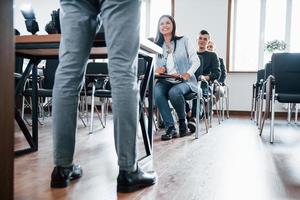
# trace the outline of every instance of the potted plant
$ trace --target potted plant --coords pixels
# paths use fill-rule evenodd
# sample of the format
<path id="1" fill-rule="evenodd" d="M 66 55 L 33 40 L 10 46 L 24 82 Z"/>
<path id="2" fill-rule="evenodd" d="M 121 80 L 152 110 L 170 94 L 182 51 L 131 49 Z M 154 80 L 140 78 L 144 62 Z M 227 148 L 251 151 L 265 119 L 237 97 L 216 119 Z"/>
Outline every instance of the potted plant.
<path id="1" fill-rule="evenodd" d="M 264 51 L 266 51 L 271 54 L 278 51 L 282 51 L 286 50 L 287 45 L 284 41 L 280 40 L 271 40 L 273 41 L 269 41 L 265 43 L 265 46 Z"/>

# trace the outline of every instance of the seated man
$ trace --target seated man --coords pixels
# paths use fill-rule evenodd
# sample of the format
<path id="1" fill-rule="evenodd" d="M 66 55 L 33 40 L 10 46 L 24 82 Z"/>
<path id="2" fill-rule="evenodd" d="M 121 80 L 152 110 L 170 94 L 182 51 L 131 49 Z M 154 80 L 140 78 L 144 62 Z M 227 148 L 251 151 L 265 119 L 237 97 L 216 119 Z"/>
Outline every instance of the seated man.
<path id="1" fill-rule="evenodd" d="M 200 77 L 202 81 L 206 81 L 209 83 L 219 79 L 221 73 L 219 61 L 217 54 L 213 52 L 207 50 L 207 46 L 209 41 L 210 41 L 210 34 L 205 30 L 201 30 L 198 39 L 198 48 L 199 48 L 197 53 L 203 62 L 203 68 L 199 68 L 195 73 L 195 77 Z M 188 122 L 188 127 L 192 133 L 195 132 L 196 126 L 195 128 L 196 107 L 197 101 L 195 100 L 197 99 L 193 100 L 192 109 L 192 113 L 190 110 L 188 106 L 186 106 L 187 110 L 187 116 L 189 123 Z M 204 97 L 209 95 L 209 89 L 208 85 L 204 82 L 202 82 L 201 86 L 203 93 Z M 203 69 L 203 73 L 201 72 Z M 202 113 L 202 111 L 199 112 Z M 201 105 L 200 108 L 202 107 Z"/>
<path id="2" fill-rule="evenodd" d="M 224 62 L 223 58 L 219 57 L 220 66 L 221 74 L 218 80 L 218 82 L 220 85 L 221 86 L 216 86 L 215 89 L 214 93 L 215 93 L 217 100 L 224 95 L 224 87 L 221 87 L 225 85 L 225 80 L 227 75 L 226 68 L 224 64 Z M 213 41 L 210 40 L 208 43 L 207 48 L 207 50 L 211 52 L 215 52 L 215 46 L 213 42 Z"/>

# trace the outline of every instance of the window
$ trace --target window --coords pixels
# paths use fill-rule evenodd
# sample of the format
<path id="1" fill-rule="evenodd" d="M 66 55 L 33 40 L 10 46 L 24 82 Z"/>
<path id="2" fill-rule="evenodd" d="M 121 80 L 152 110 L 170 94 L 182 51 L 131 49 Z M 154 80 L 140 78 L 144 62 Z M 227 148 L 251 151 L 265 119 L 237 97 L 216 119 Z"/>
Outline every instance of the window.
<path id="1" fill-rule="evenodd" d="M 284 40 L 287 44 L 287 51 L 294 52 L 300 52 L 300 28 L 299 24 L 300 16 L 300 0 L 229 0 L 229 5 L 231 5 L 229 12 L 231 16 L 230 23 L 231 26 L 230 35 L 229 70 L 232 71 L 256 71 L 264 67 L 265 64 L 271 59 L 271 55 L 264 51 L 264 45 L 267 41 L 276 40 Z"/>
<path id="2" fill-rule="evenodd" d="M 291 39 L 290 48 L 290 52 L 300 52 L 300 36 L 299 38 L 300 32 L 300 28 L 299 24 L 300 18 L 300 1 L 298 0 L 293 0 L 292 5 L 291 30 Z"/>
<path id="3" fill-rule="evenodd" d="M 232 62 L 230 65 L 235 72 L 236 70 L 243 71 L 248 71 L 258 65 L 258 55 L 259 25 L 260 17 L 259 19 L 260 5 L 260 0 L 253 0 L 249 1 L 240 1 L 236 2 L 235 7 L 236 12 L 235 17 L 234 36 L 232 41 L 234 41 L 231 56 L 232 54 Z M 253 15 L 249 15 L 250 12 Z"/>
<path id="4" fill-rule="evenodd" d="M 265 30 L 265 34 L 264 39 L 265 37 L 265 42 L 275 40 L 281 40 L 285 41 L 285 35 L 286 15 L 286 0 L 267 0 L 266 5 L 266 16 Z M 266 63 L 271 60 L 271 54 L 266 52 L 264 52 L 264 62 L 262 63 Z"/>
<path id="5" fill-rule="evenodd" d="M 141 19 L 140 36 L 143 37 L 155 37 L 156 35 L 158 21 L 161 15 L 166 14 L 171 15 L 172 5 L 172 1 L 170 0 L 142 0 L 141 11 Z"/>

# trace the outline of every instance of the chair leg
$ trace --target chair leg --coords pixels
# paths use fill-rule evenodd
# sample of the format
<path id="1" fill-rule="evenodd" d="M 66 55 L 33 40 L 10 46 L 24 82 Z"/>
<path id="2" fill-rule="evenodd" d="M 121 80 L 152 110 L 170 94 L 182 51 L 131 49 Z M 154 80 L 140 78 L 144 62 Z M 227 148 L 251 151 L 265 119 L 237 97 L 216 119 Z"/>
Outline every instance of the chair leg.
<path id="1" fill-rule="evenodd" d="M 220 112 L 220 106 L 219 108 L 218 103 L 216 99 L 215 97 L 215 99 L 216 103 L 215 101 L 216 112 L 218 120 L 218 124 L 222 123 L 221 122 L 221 120 L 220 117 L 221 119 Z"/>
<path id="2" fill-rule="evenodd" d="M 93 132 L 93 124 L 94 110 L 94 100 L 95 96 L 94 98 L 95 88 L 95 84 L 93 84 L 92 89 L 92 93 L 91 97 L 92 99 L 91 110 L 91 114 L 90 127 L 89 134 L 92 134 Z"/>
<path id="3" fill-rule="evenodd" d="M 253 117 L 255 110 L 255 87 L 253 86 L 252 92 L 251 107 L 251 114 L 250 119 L 253 120 L 254 115 Z"/>
<path id="4" fill-rule="evenodd" d="M 226 86 L 226 107 L 227 115 L 227 119 L 229 119 L 229 88 L 230 87 Z"/>
<path id="5" fill-rule="evenodd" d="M 212 124 L 212 115 L 211 117 L 212 113 L 211 115 L 210 102 L 211 104 L 210 98 L 206 103 L 206 109 L 208 121 L 209 127 L 210 129 L 212 126 L 211 122 Z"/>
<path id="6" fill-rule="evenodd" d="M 103 122 L 103 118 L 101 117 L 103 117 L 102 112 L 103 109 L 101 104 L 101 114 L 100 116 L 99 111 L 97 107 L 98 106 L 95 106 L 95 110 L 97 114 L 97 115 L 102 127 L 105 128 L 105 126 Z"/>
<path id="7" fill-rule="evenodd" d="M 288 120 L 287 118 L 288 124 L 290 124 L 291 120 L 291 103 L 288 103 Z"/>
<path id="8" fill-rule="evenodd" d="M 297 123 L 298 115 L 298 108 L 300 104 L 296 104 L 295 107 L 295 123 Z"/>
<path id="9" fill-rule="evenodd" d="M 259 105 L 260 107 L 258 117 L 259 122 L 258 123 L 259 134 L 261 137 L 264 126 L 265 121 L 268 116 L 268 114 L 269 110 L 267 106 L 268 104 L 266 101 L 265 111 L 262 115 L 263 103 L 263 99 L 264 98 L 260 97 L 260 101 Z"/>
<path id="10" fill-rule="evenodd" d="M 258 119 L 257 124 L 260 130 L 261 127 L 262 117 L 263 112 L 262 114 L 263 109 L 264 99 L 264 93 L 263 91 L 265 90 L 261 90 L 259 100 L 258 107 L 259 105 Z"/>
<path id="11" fill-rule="evenodd" d="M 22 100 L 21 113 L 21 118 L 24 119 L 25 103 L 25 98 L 26 97 L 22 96 Z"/>
<path id="12" fill-rule="evenodd" d="M 271 119 L 270 134 L 270 143 L 273 144 L 274 140 L 274 123 L 275 111 L 274 107 L 275 103 L 275 90 L 273 87 L 272 91 L 271 108 L 272 113 L 271 111 Z"/>
<path id="13" fill-rule="evenodd" d="M 200 108 L 200 95 L 202 96 L 200 93 L 199 95 L 199 91 L 197 97 L 196 112 L 196 129 L 195 138 L 198 139 L 199 133 L 199 123 L 200 119 L 199 118 L 200 112 L 199 114 Z"/>
<path id="14" fill-rule="evenodd" d="M 221 118 L 223 122 L 224 120 L 224 112 L 225 114 L 224 107 L 224 100 L 225 96 L 223 96 L 220 100 L 221 114 Z"/>
<path id="15" fill-rule="evenodd" d="M 202 102 L 203 110 L 204 113 L 203 114 L 205 124 L 206 132 L 207 134 L 208 132 L 209 126 L 208 121 L 206 115 L 207 117 L 207 113 L 206 112 L 204 100 L 202 98 L 203 104 Z"/>

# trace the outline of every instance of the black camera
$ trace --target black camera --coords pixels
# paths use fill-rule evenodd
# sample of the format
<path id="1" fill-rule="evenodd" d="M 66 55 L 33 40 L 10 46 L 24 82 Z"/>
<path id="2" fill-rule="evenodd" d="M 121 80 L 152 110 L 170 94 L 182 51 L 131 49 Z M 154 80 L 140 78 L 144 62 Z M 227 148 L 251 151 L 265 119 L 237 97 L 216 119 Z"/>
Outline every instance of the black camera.
<path id="1" fill-rule="evenodd" d="M 39 31 L 39 27 L 37 22 L 35 16 L 33 9 L 30 7 L 29 7 L 25 9 L 21 9 L 21 12 L 25 19 L 25 24 L 28 32 L 32 33 L 33 35 L 37 32 Z"/>
<path id="2" fill-rule="evenodd" d="M 60 13 L 59 9 L 57 10 L 52 11 L 51 17 L 51 21 L 45 26 L 45 31 L 49 34 L 54 34 L 61 33 L 60 22 L 59 15 L 59 11 Z"/>

